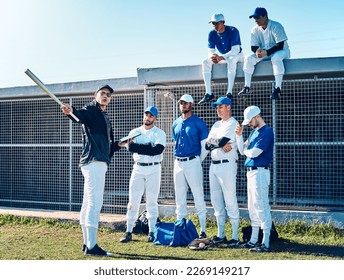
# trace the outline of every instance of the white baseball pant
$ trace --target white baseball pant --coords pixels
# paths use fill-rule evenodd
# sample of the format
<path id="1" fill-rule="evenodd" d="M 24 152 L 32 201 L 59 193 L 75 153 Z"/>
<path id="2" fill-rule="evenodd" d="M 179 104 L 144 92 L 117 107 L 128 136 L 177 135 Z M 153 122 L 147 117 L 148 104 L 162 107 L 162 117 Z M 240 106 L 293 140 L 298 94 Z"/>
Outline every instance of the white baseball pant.
<path id="1" fill-rule="evenodd" d="M 107 163 L 103 162 L 95 161 L 81 167 L 81 170 L 84 177 L 84 190 L 83 201 L 80 213 L 80 225 L 84 225 L 86 227 L 98 228 L 100 213 L 103 203 L 103 198 L 105 183 L 105 176 L 108 167 Z"/>
<path id="2" fill-rule="evenodd" d="M 187 197 L 188 185 L 192 192 L 194 200 L 195 206 L 199 219 L 201 231 L 206 231 L 206 206 L 204 198 L 203 181 L 203 171 L 200 158 L 198 155 L 195 159 L 184 161 L 179 161 L 175 158 L 174 165 L 174 177 L 175 189 L 176 209 L 177 219 L 181 219 L 185 217 L 188 213 L 187 208 Z"/>
<path id="3" fill-rule="evenodd" d="M 274 76 L 281 75 L 285 74 L 285 70 L 283 60 L 286 59 L 290 58 L 290 50 L 288 49 L 284 49 L 279 51 L 278 51 L 273 54 L 269 56 L 266 56 L 262 58 L 259 58 L 254 54 L 245 57 L 244 65 L 243 66 L 243 70 L 244 72 L 252 75 L 254 71 L 255 67 L 256 64 L 261 61 L 266 60 L 271 60 L 273 69 L 273 72 Z"/>
<path id="4" fill-rule="evenodd" d="M 154 232 L 158 215 L 158 197 L 160 189 L 161 171 L 161 164 L 148 166 L 141 166 L 134 164 L 130 180 L 129 191 L 129 201 L 127 207 L 127 212 L 126 216 L 127 222 L 127 231 L 132 232 L 133 228 L 138 217 L 139 208 L 142 197 L 145 191 L 146 193 L 146 205 L 148 224 L 150 232 Z"/>
<path id="5" fill-rule="evenodd" d="M 209 171 L 210 188 L 211 202 L 214 209 L 214 214 L 216 218 L 218 227 L 218 235 L 221 239 L 225 236 L 224 227 L 225 229 L 226 216 L 226 212 L 231 221 L 232 229 L 232 239 L 238 239 L 239 218 L 239 210 L 237 201 L 236 188 L 237 164 L 235 160 L 231 160 L 227 163 L 217 164 L 211 164 Z"/>
<path id="6" fill-rule="evenodd" d="M 257 170 L 247 171 L 248 201 L 248 209 L 252 227 L 261 227 L 262 230 L 271 228 L 272 222 L 271 214 L 270 210 L 271 210 L 269 203 L 269 194 L 270 174 L 270 170 L 262 168 L 258 168 Z"/>
<path id="7" fill-rule="evenodd" d="M 239 62 L 244 62 L 244 56 L 242 52 L 235 56 L 230 56 L 228 59 L 220 61 L 219 63 L 227 63 L 227 72 L 228 86 L 227 93 L 232 93 L 232 91 L 236 74 L 237 64 Z M 206 93 L 210 94 L 212 93 L 211 84 L 212 70 L 212 66 L 214 65 L 209 57 L 205 59 L 204 59 L 202 63 L 202 72 L 206 90 Z"/>

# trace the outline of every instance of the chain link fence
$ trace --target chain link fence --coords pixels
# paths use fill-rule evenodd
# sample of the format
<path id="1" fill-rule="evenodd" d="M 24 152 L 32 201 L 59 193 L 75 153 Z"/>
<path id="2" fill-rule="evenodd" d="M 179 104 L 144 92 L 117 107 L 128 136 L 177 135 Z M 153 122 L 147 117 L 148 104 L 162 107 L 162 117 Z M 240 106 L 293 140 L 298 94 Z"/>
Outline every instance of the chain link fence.
<path id="1" fill-rule="evenodd" d="M 232 114 L 240 123 L 243 119 L 243 111 L 247 106 L 256 105 L 261 108 L 263 118 L 273 128 L 276 138 L 274 161 L 271 167 L 271 177 L 270 198 L 272 207 L 280 209 L 344 210 L 344 107 L 344 78 L 326 78 L 322 79 L 288 80 L 283 82 L 283 93 L 278 101 L 271 101 L 270 96 L 274 81 L 252 82 L 252 92 L 246 100 L 241 100 L 234 94 Z M 78 163 L 82 147 L 81 142 L 81 126 L 68 120 L 50 98 L 33 98 L 0 99 L 0 206 L 71 211 L 79 211 L 82 203 L 83 179 Z M 215 110 L 208 104 L 201 106 L 196 105 L 204 93 L 204 84 L 192 84 L 188 85 L 158 86 L 147 86 L 143 92 L 133 91 L 117 92 L 107 109 L 114 127 L 116 140 L 126 135 L 131 129 L 142 124 L 144 107 L 155 104 L 159 110 L 157 125 L 166 132 L 167 142 L 162 165 L 162 177 L 159 204 L 174 204 L 173 163 L 173 144 L 171 140 L 171 124 L 179 116 L 178 99 L 184 93 L 190 94 L 195 98 L 194 112 L 206 122 L 209 129 L 218 118 Z M 128 187 L 133 161 L 130 153 L 123 149 L 116 154 L 107 174 L 103 212 L 108 213 L 125 214 L 128 200 Z M 239 156 L 237 180 L 238 203 L 245 208 L 247 199 L 246 186 L 246 173 L 243 167 L 244 157 Z M 90 95 L 62 97 L 62 101 L 70 103 L 79 108 L 94 98 Z M 210 155 L 203 162 L 204 174 L 204 189 L 206 201 L 210 203 L 208 175 Z M 213 90 L 216 98 L 225 94 L 227 85 L 223 83 L 214 83 Z M 239 92 L 244 83 L 236 83 L 232 92 Z M 248 136 L 250 129 L 246 129 L 244 137 Z M 192 204 L 191 191 L 188 198 Z"/>

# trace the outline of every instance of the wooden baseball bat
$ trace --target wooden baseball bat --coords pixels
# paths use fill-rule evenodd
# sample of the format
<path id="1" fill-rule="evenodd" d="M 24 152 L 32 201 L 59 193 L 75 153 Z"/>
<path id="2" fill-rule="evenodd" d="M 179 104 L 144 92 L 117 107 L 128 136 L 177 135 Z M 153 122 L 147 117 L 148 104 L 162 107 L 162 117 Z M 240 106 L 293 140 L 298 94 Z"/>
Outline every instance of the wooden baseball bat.
<path id="1" fill-rule="evenodd" d="M 55 102 L 61 106 L 64 104 L 51 92 L 50 92 L 40 79 L 36 76 L 28 69 L 25 72 L 40 88 L 52 98 Z M 75 121 L 79 122 L 79 119 L 72 113 L 70 113 L 70 117 L 71 115 L 75 120 Z"/>

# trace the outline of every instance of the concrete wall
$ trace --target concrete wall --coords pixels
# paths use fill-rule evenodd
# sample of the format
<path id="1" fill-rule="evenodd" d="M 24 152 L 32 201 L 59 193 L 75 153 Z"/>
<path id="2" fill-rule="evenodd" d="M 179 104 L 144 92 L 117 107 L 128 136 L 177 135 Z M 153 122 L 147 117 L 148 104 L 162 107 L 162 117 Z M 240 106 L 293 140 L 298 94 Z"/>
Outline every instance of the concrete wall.
<path id="1" fill-rule="evenodd" d="M 344 57 L 332 57 L 328 58 L 318 58 L 296 59 L 291 59 L 285 60 L 285 79 L 317 77 L 319 78 L 344 76 Z M 159 68 L 140 68 L 137 70 L 138 76 L 138 84 L 145 85 L 162 85 L 179 84 L 203 81 L 202 76 L 202 69 L 201 65 L 192 65 L 188 66 L 165 67 Z M 257 64 L 252 81 L 259 79 L 259 80 L 270 79 L 273 75 L 270 61 L 263 61 Z M 213 65 L 213 81 L 219 81 L 226 80 L 226 64 Z M 236 79 L 239 80 L 243 80 L 244 76 L 242 68 L 242 63 L 238 63 Z"/>
<path id="2" fill-rule="evenodd" d="M 137 68 L 137 77 L 107 79 L 101 80 L 86 81 L 52 84 L 46 85 L 50 91 L 58 95 L 76 95 L 80 94 L 91 93 L 99 86 L 104 84 L 108 84 L 113 87 L 115 91 L 124 91 L 143 90 L 145 85 L 151 86 L 154 85 L 167 85 L 203 82 L 201 65 L 188 65 L 184 66 L 163 67 L 151 68 Z M 284 79 L 306 78 L 313 77 L 321 78 L 326 77 L 344 77 L 344 56 L 342 57 L 315 58 L 299 59 L 291 59 L 285 60 L 285 69 L 286 71 Z M 28 86 L 4 88 L 0 88 L 0 98 L 14 97 L 16 98 L 42 96 L 46 94 L 34 84 L 33 86 Z M 259 79 L 271 79 L 272 73 L 271 61 L 263 61 L 257 65 L 253 77 L 253 81 Z M 220 64 L 213 67 L 213 80 L 221 82 L 226 80 L 226 64 Z M 242 70 L 242 63 L 238 63 L 236 79 L 243 80 L 244 74 Z"/>
<path id="3" fill-rule="evenodd" d="M 54 84 L 46 84 L 46 87 L 52 92 L 58 96 L 65 96 L 67 95 L 71 97 L 75 95 L 82 95 L 90 93 L 92 94 L 99 86 L 106 84 L 110 85 L 114 90 L 115 92 L 134 91 L 144 91 L 144 86 L 137 84 L 137 77 L 131 77 L 129 78 L 122 78 L 88 81 L 74 82 Z M 0 88 L 0 99 L 13 98 L 27 98 L 44 96 L 45 97 L 47 96 L 39 87 L 35 85 L 33 81 L 32 82 L 33 86 L 25 86 L 5 88 Z"/>

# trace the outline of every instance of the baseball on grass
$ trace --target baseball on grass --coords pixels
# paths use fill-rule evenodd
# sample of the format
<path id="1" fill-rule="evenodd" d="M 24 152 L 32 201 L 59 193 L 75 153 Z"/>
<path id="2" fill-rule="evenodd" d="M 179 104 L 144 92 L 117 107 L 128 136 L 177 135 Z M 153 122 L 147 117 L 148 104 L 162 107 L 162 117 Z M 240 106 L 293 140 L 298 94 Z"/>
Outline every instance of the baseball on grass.
<path id="1" fill-rule="evenodd" d="M 201 242 L 200 244 L 199 242 L 199 248 L 204 248 L 206 246 L 205 243 Z"/>

